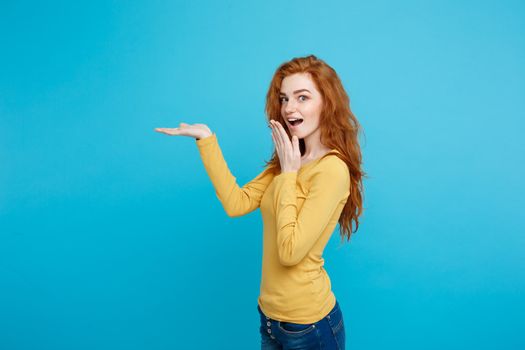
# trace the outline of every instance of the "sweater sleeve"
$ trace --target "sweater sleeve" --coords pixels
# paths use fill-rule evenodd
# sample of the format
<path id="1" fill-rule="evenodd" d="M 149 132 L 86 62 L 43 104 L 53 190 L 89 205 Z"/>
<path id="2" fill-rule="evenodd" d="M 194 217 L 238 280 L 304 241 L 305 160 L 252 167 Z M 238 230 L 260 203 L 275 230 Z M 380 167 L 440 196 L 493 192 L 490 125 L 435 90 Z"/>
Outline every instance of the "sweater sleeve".
<path id="1" fill-rule="evenodd" d="M 197 139 L 196 142 L 206 171 L 215 189 L 215 193 L 228 216 L 235 217 L 245 215 L 253 211 L 259 207 L 261 199 L 267 186 L 271 182 L 273 175 L 265 169 L 240 189 L 224 158 L 215 133 L 211 135 L 201 139 Z"/>
<path id="2" fill-rule="evenodd" d="M 274 204 L 276 219 L 277 243 L 279 258 L 282 265 L 287 266 L 292 266 L 300 262 L 310 250 L 326 228 L 340 202 L 349 196 L 350 176 L 346 165 L 338 159 L 333 158 L 323 163 L 323 167 L 312 176 L 309 191 L 300 211 L 298 211 L 296 190 L 297 172 L 284 172 L 274 177 Z"/>

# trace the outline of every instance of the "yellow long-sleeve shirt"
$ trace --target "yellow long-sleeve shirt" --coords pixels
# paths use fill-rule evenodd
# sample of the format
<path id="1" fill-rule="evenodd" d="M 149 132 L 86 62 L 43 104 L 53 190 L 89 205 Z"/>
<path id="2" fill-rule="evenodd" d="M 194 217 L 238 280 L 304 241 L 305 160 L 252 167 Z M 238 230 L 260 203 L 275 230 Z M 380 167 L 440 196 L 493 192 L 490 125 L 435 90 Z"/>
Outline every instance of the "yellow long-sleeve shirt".
<path id="1" fill-rule="evenodd" d="M 331 289 L 331 281 L 324 267 L 323 251 L 330 238 L 349 195 L 350 177 L 349 171 L 344 161 L 337 156 L 338 151 L 334 149 L 321 158 L 306 163 L 296 172 L 284 172 L 275 176 L 264 170 L 241 188 L 236 184 L 236 178 L 232 175 L 222 154 L 216 133 L 196 141 L 202 161 L 215 189 L 216 194 L 227 214 L 231 217 L 241 216 L 260 208 L 263 221 L 263 256 L 260 292 L 258 303 L 263 312 L 269 317 L 281 321 L 304 324 L 317 322 L 326 316 L 335 305 L 336 299 Z"/>

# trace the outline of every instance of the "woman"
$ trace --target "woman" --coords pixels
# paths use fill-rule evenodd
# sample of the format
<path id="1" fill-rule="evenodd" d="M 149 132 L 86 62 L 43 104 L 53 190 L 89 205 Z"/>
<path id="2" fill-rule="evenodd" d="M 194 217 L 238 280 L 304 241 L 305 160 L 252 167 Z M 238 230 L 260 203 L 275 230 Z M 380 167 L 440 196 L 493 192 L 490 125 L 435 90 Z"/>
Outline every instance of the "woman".
<path id="1" fill-rule="evenodd" d="M 245 215 L 260 207 L 263 220 L 263 261 L 258 307 L 261 323 L 261 349 L 345 349 L 345 330 L 342 312 L 331 288 L 331 281 L 324 267 L 323 251 L 336 225 L 340 223 L 341 237 L 350 240 L 353 220 L 357 231 L 362 210 L 362 177 L 367 175 L 361 170 L 361 153 L 358 139 L 359 123 L 351 111 L 348 97 L 335 71 L 322 60 L 311 56 L 295 58 L 279 66 L 273 77 L 266 98 L 266 111 L 275 148 L 272 158 L 255 178 L 240 188 L 230 171 L 219 147 L 217 136 L 204 124 L 180 124 L 179 128 L 158 128 L 154 130 L 170 135 L 181 135 L 195 137 L 202 161 L 216 191 L 217 196 L 229 217 Z"/>

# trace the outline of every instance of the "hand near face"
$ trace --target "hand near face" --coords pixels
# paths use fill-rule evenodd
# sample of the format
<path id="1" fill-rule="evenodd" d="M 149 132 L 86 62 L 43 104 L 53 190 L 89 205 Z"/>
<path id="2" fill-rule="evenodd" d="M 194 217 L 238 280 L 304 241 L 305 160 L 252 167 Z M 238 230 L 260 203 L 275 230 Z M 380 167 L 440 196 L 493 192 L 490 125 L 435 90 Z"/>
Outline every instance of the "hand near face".
<path id="1" fill-rule="evenodd" d="M 281 167 L 281 173 L 298 171 L 301 166 L 301 155 L 299 145 L 299 139 L 294 135 L 291 142 L 283 126 L 277 121 L 271 120 L 270 125 L 272 129 L 272 139 L 275 145 L 277 154 L 278 155 Z"/>

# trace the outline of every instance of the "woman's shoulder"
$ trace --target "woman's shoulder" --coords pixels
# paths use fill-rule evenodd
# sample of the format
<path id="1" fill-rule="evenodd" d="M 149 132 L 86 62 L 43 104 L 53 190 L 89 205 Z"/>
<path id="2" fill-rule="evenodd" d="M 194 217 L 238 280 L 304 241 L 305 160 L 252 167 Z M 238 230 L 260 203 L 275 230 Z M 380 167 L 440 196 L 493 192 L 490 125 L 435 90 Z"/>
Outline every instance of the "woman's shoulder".
<path id="1" fill-rule="evenodd" d="M 335 149 L 329 151 L 321 158 L 319 162 L 319 166 L 324 167 L 340 167 L 347 168 L 346 162 L 343 160 L 341 152 Z"/>
<path id="2" fill-rule="evenodd" d="M 338 178 L 349 178 L 350 174 L 348 167 L 345 161 L 344 161 L 340 152 L 336 150 L 331 150 L 322 157 L 319 160 L 310 170 L 309 178 L 311 181 L 317 178 L 323 178 L 330 177 L 335 179 Z"/>
<path id="3" fill-rule="evenodd" d="M 349 188 L 351 180 L 349 168 L 338 152 L 329 152 L 329 154 L 324 155 L 322 159 L 315 165 L 305 177 L 305 185 L 309 188 L 313 188 L 314 186 L 318 186 L 324 188 L 330 187 L 339 189 L 341 190 Z"/>

